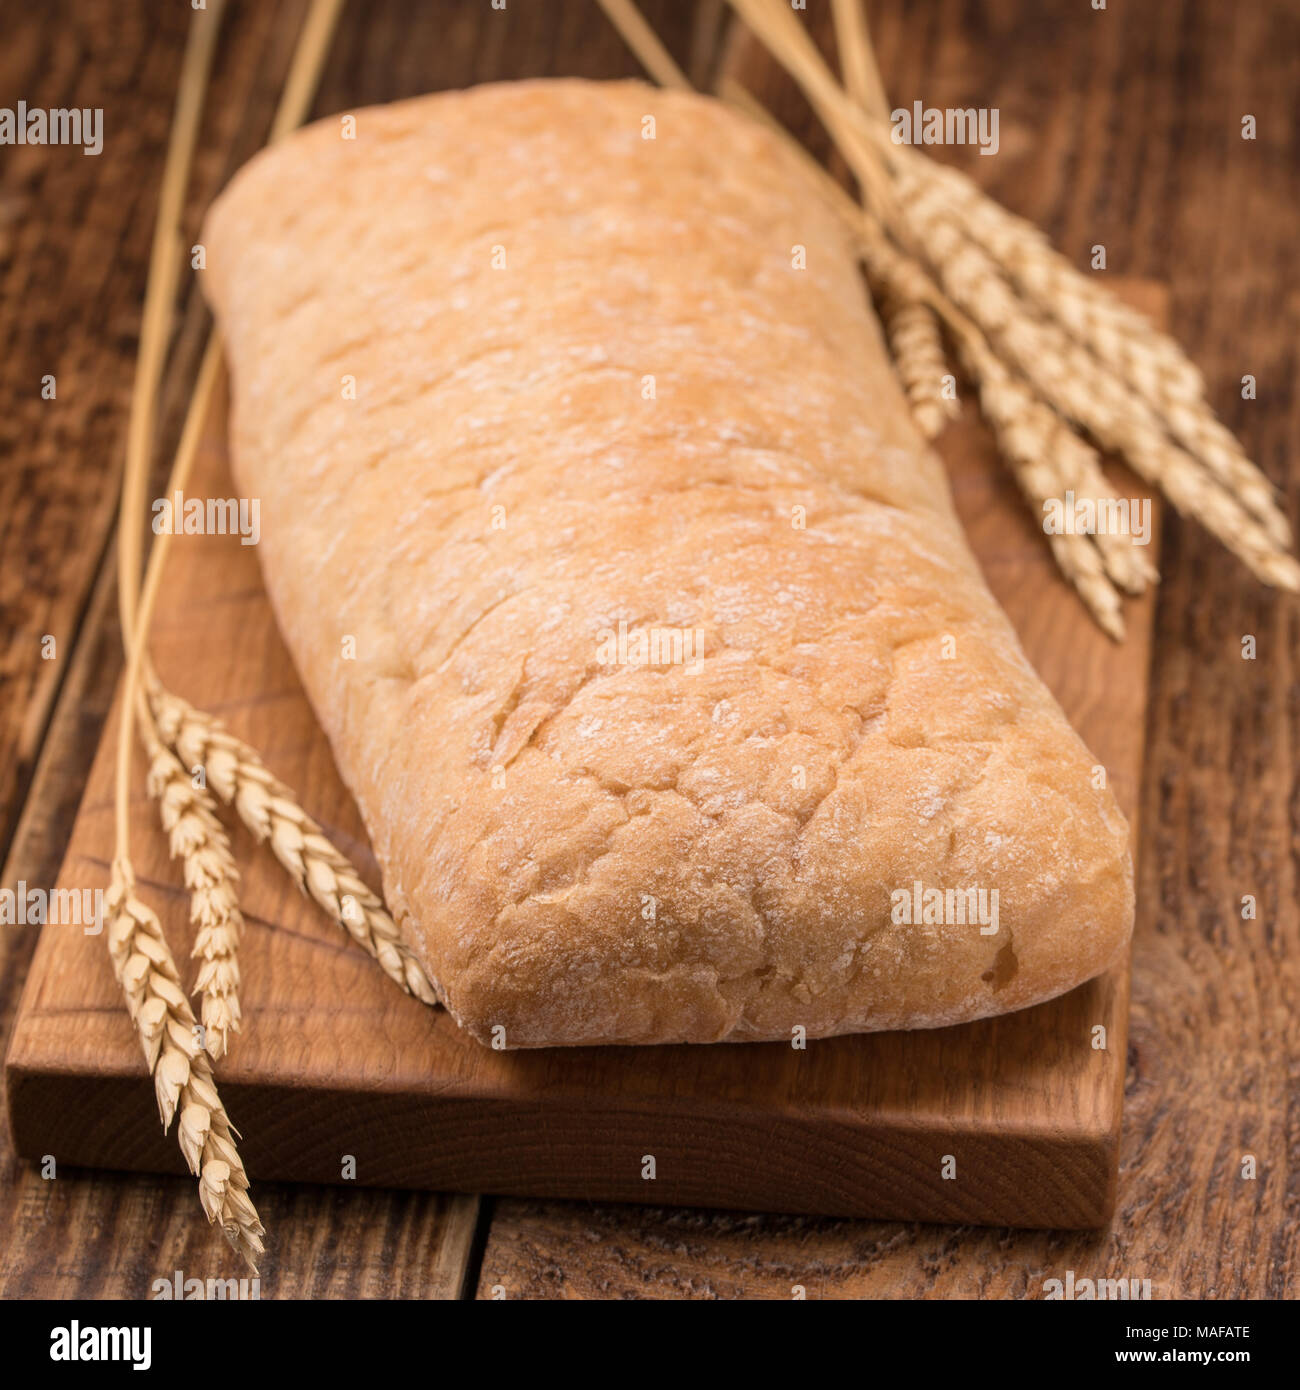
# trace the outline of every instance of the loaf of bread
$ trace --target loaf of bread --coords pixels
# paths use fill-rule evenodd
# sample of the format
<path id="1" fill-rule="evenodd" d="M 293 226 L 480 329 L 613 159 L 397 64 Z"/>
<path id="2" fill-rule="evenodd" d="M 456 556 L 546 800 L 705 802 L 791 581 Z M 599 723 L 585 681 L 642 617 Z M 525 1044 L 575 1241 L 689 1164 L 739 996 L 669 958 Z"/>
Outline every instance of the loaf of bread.
<path id="1" fill-rule="evenodd" d="M 887 359 L 845 232 L 814 182 L 771 133 L 712 100 L 630 84 L 556 81 L 494 85 L 326 119 L 254 158 L 214 206 L 205 229 L 206 277 L 233 369 L 232 450 L 240 494 L 261 499 L 263 573 L 286 641 L 374 844 L 388 904 L 458 1022 L 480 1039 L 508 1047 L 762 1040 L 953 1024 L 1030 1005 L 1072 988 L 1118 959 L 1132 926 L 1129 832 L 1095 763 L 1029 665 L 966 547 L 939 461 L 917 435 Z"/>

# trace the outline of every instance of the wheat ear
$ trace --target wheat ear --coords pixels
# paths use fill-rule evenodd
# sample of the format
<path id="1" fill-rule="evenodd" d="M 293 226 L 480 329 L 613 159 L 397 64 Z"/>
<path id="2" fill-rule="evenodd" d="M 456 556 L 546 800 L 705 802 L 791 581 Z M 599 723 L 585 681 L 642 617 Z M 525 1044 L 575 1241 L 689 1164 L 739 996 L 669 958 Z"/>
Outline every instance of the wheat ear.
<path id="1" fill-rule="evenodd" d="M 198 1026 L 158 920 L 138 896 L 129 853 L 129 781 L 138 674 L 142 650 L 137 628 L 145 625 L 157 579 L 137 598 L 141 542 L 140 514 L 152 441 L 154 405 L 166 347 L 167 325 L 178 279 L 179 215 L 222 15 L 223 0 L 214 0 L 205 16 L 195 16 L 187 41 L 157 215 L 131 411 L 121 502 L 118 563 L 119 601 L 127 666 L 119 712 L 114 791 L 115 846 L 107 898 L 107 948 L 151 1076 L 164 1132 L 176 1117 L 178 1142 L 189 1169 L 198 1177 L 200 1201 L 210 1222 L 219 1222 L 231 1245 L 255 1271 L 265 1232 L 248 1192 L 248 1178 L 235 1146 L 235 1134 L 215 1087 L 210 1061 L 198 1041 Z"/>
<path id="2" fill-rule="evenodd" d="M 978 383 L 981 407 L 996 435 L 1000 451 L 1041 525 L 1048 503 L 1063 497 L 1062 475 L 1056 464 L 1055 445 L 1068 430 L 1065 423 L 991 357 L 967 364 Z M 1118 641 L 1125 635 L 1120 601 L 1100 549 L 1088 535 L 1049 533 L 1047 537 L 1056 560 L 1104 631 Z"/>
<path id="3" fill-rule="evenodd" d="M 119 858 L 113 862 L 107 904 L 107 940 L 111 961 L 155 1085 L 155 1093 L 164 1132 L 177 1117 L 177 1139 L 190 1171 L 199 1179 L 200 1202 L 210 1222 L 219 1222 L 230 1244 L 256 1272 L 256 1260 L 262 1255 L 264 1230 L 248 1193 L 249 1181 L 235 1144 L 235 1133 L 215 1087 L 210 1061 L 198 1041 L 198 1023 L 187 998 L 157 917 L 136 894 L 134 876 L 129 863 Z"/>
<path id="4" fill-rule="evenodd" d="M 926 303 L 903 297 L 884 286 L 873 287 L 894 365 L 908 400 L 915 423 L 927 440 L 935 440 L 948 422 L 960 414 L 960 405 L 955 394 L 945 394 L 944 385 L 947 366 L 939 320 Z"/>
<path id="5" fill-rule="evenodd" d="M 1037 227 L 998 204 L 962 172 L 891 143 L 888 151 L 897 164 L 904 188 L 917 178 L 938 190 L 967 235 L 983 247 L 1003 269 L 1026 302 L 1054 318 L 1114 369 L 1153 395 L 1199 400 L 1206 388 L 1201 374 L 1174 340 L 1159 331 L 1144 315 L 1114 297 L 1104 286 L 1078 271 Z"/>
<path id="6" fill-rule="evenodd" d="M 1103 474 L 1098 452 L 1071 431 L 1061 414 L 1008 372 L 974 322 L 942 298 L 925 268 L 893 244 L 873 214 L 860 209 L 855 218 L 857 247 L 869 282 L 913 301 L 935 300 L 945 304 L 944 315 L 966 370 L 978 388 L 981 403 L 1022 491 L 1036 507 L 1049 497 L 1063 498 L 1068 490 L 1081 498 L 1118 500 Z M 1129 534 L 1099 534 L 1091 538 L 1111 582 L 1136 595 L 1159 576 Z M 1047 537 L 1060 566 L 1106 631 L 1115 634 L 1114 604 L 1097 577 L 1095 563 L 1068 539 Z M 1029 449 L 1041 450 L 1031 462 Z"/>
<path id="7" fill-rule="evenodd" d="M 1141 418 L 1170 438 L 1170 444 L 1186 461 L 1169 467 L 1202 470 L 1237 502 L 1237 506 L 1266 537 L 1271 549 L 1283 549 L 1290 544 L 1290 527 L 1278 507 L 1272 486 L 1199 396 L 1188 399 L 1135 339 L 1117 361 L 1072 334 L 1058 313 L 1040 317 L 1015 296 L 1005 270 L 953 215 L 947 189 L 950 179 L 914 176 L 900 185 L 918 237 L 949 295 L 972 315 L 1025 373 L 1066 364 L 1074 377 L 1081 408 L 1071 409 L 1072 417 L 1094 432 L 1096 412 L 1103 402 L 1121 418 Z M 916 157 L 915 168 L 929 163 Z"/>
<path id="8" fill-rule="evenodd" d="M 1125 454 L 1146 477 L 1168 487 L 1171 502 L 1195 516 L 1267 582 L 1291 589 L 1292 566 L 1270 553 L 1290 547 L 1292 530 L 1278 506 L 1275 489 L 1205 402 L 1200 375 L 1174 342 L 1068 265 L 1028 223 L 1019 234 L 1021 257 L 988 232 L 989 225 L 1010 225 L 1019 221 L 979 192 L 964 176 L 909 152 L 898 185 L 914 234 L 949 295 L 985 328 L 993 342 L 1026 374 L 1071 372 L 1076 388 L 1068 414 L 1109 447 Z M 1059 288 L 1059 299 L 1047 295 L 1047 270 L 1036 283 L 1041 293 L 1026 294 L 1024 249 L 1034 239 L 1041 243 L 1034 264 L 1056 266 L 1050 282 Z M 1117 428 L 1097 427 L 1102 404 Z"/>
<path id="9" fill-rule="evenodd" d="M 1128 383 L 1111 372 L 1083 345 L 1052 320 L 1034 317 L 1017 299 L 999 268 L 982 248 L 964 236 L 933 191 L 918 190 L 907 206 L 914 232 L 948 297 L 978 325 L 1000 357 L 1017 369 L 1049 405 L 1087 431 L 1104 448 L 1123 454 L 1142 477 L 1161 488 L 1178 509 L 1195 517 L 1266 582 L 1292 590 L 1300 587 L 1300 565 L 1278 545 L 1268 525 L 1249 512 L 1240 497 L 1170 438 L 1164 423 Z"/>
<path id="10" fill-rule="evenodd" d="M 192 955 L 200 964 L 194 991 L 200 995 L 203 1044 L 214 1062 L 227 1053 L 231 1034 L 240 1030 L 238 947 L 244 926 L 237 893 L 239 875 L 227 834 L 216 813 L 216 803 L 207 788 L 195 784 L 173 752 L 158 737 L 150 710 L 143 708 L 139 715 L 139 727 L 150 761 L 146 786 L 158 804 L 160 820 L 173 858 L 182 861 L 184 880 L 191 899 L 190 917 L 197 929 Z"/>
<path id="11" fill-rule="evenodd" d="M 1048 413 L 1050 427 L 1045 437 L 1045 447 L 1049 450 L 1057 476 L 1061 494 L 1072 493 L 1076 498 L 1090 500 L 1097 504 L 1119 502 L 1118 495 L 1105 477 L 1098 452 L 1069 428 L 1068 423 L 1043 402 L 1034 399 L 1033 409 Z M 1159 580 L 1159 573 L 1132 535 L 1099 529 L 1092 539 L 1100 553 L 1111 580 L 1129 594 L 1137 595 Z"/>
<path id="12" fill-rule="evenodd" d="M 1300 590 L 1300 565 L 1276 540 L 1271 528 L 1248 510 L 1237 493 L 1227 487 L 1170 437 L 1163 422 L 1125 383 L 1103 369 L 1089 351 L 1069 338 L 1054 324 L 1021 316 L 990 330 L 990 340 L 1058 411 L 1076 421 L 1104 448 L 1122 454 L 1143 478 L 1160 488 L 1178 510 L 1196 518 L 1264 582 L 1292 591 Z"/>
<path id="13" fill-rule="evenodd" d="M 431 1006 L 440 1002 L 438 990 L 406 943 L 379 897 L 364 882 L 353 865 L 325 835 L 318 823 L 302 808 L 293 792 L 267 769 L 254 749 L 225 730 L 218 722 L 154 682 L 148 692 L 159 734 L 187 768 L 203 767 L 207 785 L 235 811 L 257 840 L 266 844 L 298 884 L 343 929 L 376 959 L 387 975 L 405 991 Z"/>
<path id="14" fill-rule="evenodd" d="M 1066 499 L 1067 494 L 1098 504 L 1120 500 L 1102 472 L 1099 453 L 1070 429 L 1067 421 L 1020 380 L 1013 377 L 979 337 L 968 333 L 960 338 L 963 365 L 979 390 L 981 409 L 993 427 L 1002 452 L 1041 522 L 1046 501 Z M 1103 628 L 1116 637 L 1122 629 L 1118 603 L 1098 578 L 1097 565 L 1069 537 L 1046 534 L 1057 560 Z M 1098 553 L 1105 578 L 1130 594 L 1139 594 L 1160 577 L 1131 534 L 1099 530 L 1088 539 Z"/>

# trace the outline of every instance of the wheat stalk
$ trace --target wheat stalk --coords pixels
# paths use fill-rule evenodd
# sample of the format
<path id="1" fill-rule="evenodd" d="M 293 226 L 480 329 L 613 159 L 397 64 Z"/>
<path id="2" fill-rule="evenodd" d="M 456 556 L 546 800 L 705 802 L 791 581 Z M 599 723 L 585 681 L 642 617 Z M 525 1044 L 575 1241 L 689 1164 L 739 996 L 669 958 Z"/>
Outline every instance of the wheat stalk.
<path id="1" fill-rule="evenodd" d="M 1013 365 L 1046 403 L 1088 431 L 1102 447 L 1124 455 L 1143 478 L 1161 489 L 1177 509 L 1193 516 L 1266 582 L 1293 591 L 1300 589 L 1300 565 L 1279 546 L 1269 528 L 1247 510 L 1239 499 L 1170 438 L 1161 420 L 1128 383 L 1107 370 L 1083 344 L 1073 340 L 1056 322 L 1031 316 L 1020 304 L 996 264 L 951 221 L 932 190 L 920 190 L 907 206 L 944 293 L 974 322 L 1003 360 Z"/>
<path id="2" fill-rule="evenodd" d="M 1047 413 L 1043 444 L 1052 460 L 1057 474 L 1059 495 L 1070 494 L 1097 504 L 1118 503 L 1120 499 L 1105 477 L 1098 452 L 1069 428 L 1067 422 L 1043 402 L 1031 396 L 1031 409 Z M 1159 580 L 1158 571 L 1130 535 L 1099 530 L 1093 537 L 1111 580 L 1129 594 L 1137 595 Z"/>
<path id="3" fill-rule="evenodd" d="M 206 783 L 222 800 L 231 805 L 256 839 L 267 845 L 305 893 L 378 962 L 388 976 L 404 990 L 430 1005 L 439 1003 L 438 992 L 378 896 L 364 882 L 353 865 L 326 836 L 317 822 L 302 808 L 293 792 L 267 769 L 254 749 L 225 730 L 218 722 L 154 682 L 148 694 L 160 736 L 186 767 L 204 770 Z"/>
<path id="4" fill-rule="evenodd" d="M 926 301 L 909 298 L 886 286 L 872 286 L 895 367 L 918 429 L 929 441 L 937 438 L 948 421 L 959 416 L 960 406 L 954 395 L 945 394 L 943 383 L 947 367 L 939 318 Z M 832 16 L 845 89 L 861 111 L 879 119 L 888 115 L 887 99 L 870 44 L 860 0 L 832 0 Z"/>
<path id="5" fill-rule="evenodd" d="M 1122 454 L 1144 479 L 1161 489 L 1178 510 L 1196 518 L 1264 582 L 1293 592 L 1300 589 L 1300 564 L 1276 542 L 1267 525 L 1249 512 L 1240 499 L 1171 438 L 1158 415 L 1121 380 L 1105 370 L 1086 348 L 1070 339 L 1057 325 L 1020 316 L 988 329 L 990 339 L 1008 361 L 1013 362 L 1047 401 L 1090 433 L 1103 448 Z"/>
<path id="6" fill-rule="evenodd" d="M 875 146 L 872 135 L 878 123 L 841 88 L 816 47 L 792 11 L 780 0 L 727 0 L 796 82 L 834 139 L 837 148 L 859 184 L 863 200 L 891 230 L 904 224 L 889 166 Z"/>
<path id="7" fill-rule="evenodd" d="M 1021 379 L 1013 376 L 977 333 L 967 332 L 958 337 L 964 366 L 979 388 L 982 411 L 993 425 L 1000 447 L 1040 517 L 1046 501 L 1071 496 L 1093 502 L 1099 515 L 1101 503 L 1121 500 L 1103 475 L 1099 453 L 1070 430 L 1067 421 Z M 1132 535 L 1099 530 L 1091 538 L 1110 582 L 1135 595 L 1158 580 L 1158 572 L 1144 555 Z M 1095 576 L 1096 566 L 1062 539 L 1048 533 L 1048 540 L 1059 563 L 1105 630 L 1117 637 L 1119 604 L 1104 593 Z"/>
<path id="8" fill-rule="evenodd" d="M 218 1095 L 209 1058 L 198 1042 L 198 1026 L 156 916 L 137 895 L 129 851 L 131 754 L 142 672 L 148 669 L 145 642 L 171 535 L 160 534 L 151 552 L 143 586 L 139 582 L 143 534 L 143 505 L 169 318 L 179 278 L 179 220 L 219 29 L 224 0 L 215 0 L 194 16 L 183 62 L 176 111 L 170 134 L 154 237 L 133 392 L 119 511 L 118 562 L 119 603 L 126 668 L 119 708 L 114 789 L 115 847 L 110 877 L 108 939 L 110 956 L 154 1082 L 164 1130 L 178 1114 L 177 1135 L 186 1162 L 199 1179 L 199 1199 L 210 1221 L 219 1221 L 233 1246 L 255 1270 L 265 1233 L 248 1193 L 248 1178 L 235 1146 L 235 1133 Z M 314 0 L 297 44 L 274 128 L 279 133 L 301 122 L 315 90 L 342 0 Z M 172 481 L 188 477 L 220 367 L 220 347 L 211 335 L 172 469 Z"/>
<path id="9" fill-rule="evenodd" d="M 1000 265 L 1027 303 L 1058 320 L 1070 333 L 1149 396 L 1200 400 L 1206 390 L 1202 375 L 1174 340 L 1157 330 L 1147 317 L 1116 298 L 1095 280 L 1089 279 L 1053 248 L 1042 230 L 998 204 L 961 172 L 891 143 L 890 148 L 906 183 L 919 178 L 938 189 L 965 232 Z"/>
<path id="10" fill-rule="evenodd" d="M 1204 399 L 1187 400 L 1171 395 L 1155 395 L 1152 403 L 1169 434 L 1193 457 L 1200 461 L 1221 484 L 1239 498 L 1244 508 L 1258 520 L 1274 546 L 1281 549 L 1289 549 L 1293 540 L 1292 528 L 1279 506 L 1276 490 L 1255 463 L 1248 458 L 1238 440 L 1217 418 Z"/>
<path id="11" fill-rule="evenodd" d="M 692 85 L 689 79 L 676 63 L 632 0 L 599 0 L 599 5 L 651 75 L 662 87 L 690 90 Z"/>
<path id="12" fill-rule="evenodd" d="M 1000 450 L 1021 489 L 1038 517 L 1043 518 L 1048 503 L 1063 496 L 1062 475 L 1055 463 L 1055 446 L 1066 429 L 1063 422 L 995 360 L 968 363 L 978 382 L 981 406 L 995 433 Z M 1108 575 L 1105 557 L 1093 538 L 1076 534 L 1047 534 L 1055 558 L 1105 632 L 1120 641 L 1124 633 L 1119 596 Z"/>
<path id="13" fill-rule="evenodd" d="M 1197 518 L 1263 580 L 1287 589 L 1300 586 L 1300 567 L 1286 551 L 1291 534 L 1268 483 L 1203 401 L 1199 376 L 1174 343 L 1077 274 L 1070 279 L 1040 251 L 1009 246 L 1009 235 L 994 243 L 1009 262 L 1007 273 L 979 240 L 979 229 L 1015 227 L 1012 218 L 970 185 L 962 206 L 988 205 L 975 236 L 953 211 L 950 197 L 934 197 L 945 180 L 922 155 L 893 145 L 882 122 L 868 117 L 841 91 L 801 25 L 779 0 L 729 0 L 758 37 L 805 91 L 870 198 L 884 180 L 889 194 L 873 203 L 890 236 L 937 269 L 944 290 L 982 326 L 1000 354 L 1014 341 L 1031 342 L 1030 350 L 1012 353 L 1012 361 L 1037 387 L 1068 359 L 1078 368 L 1089 361 L 1074 400 L 1084 400 L 1100 386 L 1107 396 L 1126 398 L 1125 406 L 1098 431 L 1087 409 L 1064 410 L 1064 396 L 1043 394 L 1108 447 L 1124 453 L 1142 475 L 1165 490 L 1175 506 Z M 1120 335 L 1127 335 L 1118 373 L 1097 355 L 1111 351 Z M 1015 285 L 1039 285 L 1034 297 L 1018 297 Z M 1043 336 L 1042 325 L 1050 325 L 1056 335 Z"/>
<path id="14" fill-rule="evenodd" d="M 222 13 L 222 0 L 215 0 L 206 13 L 194 16 L 183 62 L 178 100 L 166 157 L 132 400 L 120 509 L 118 569 L 120 613 L 128 663 L 119 710 L 114 802 L 115 848 L 107 900 L 107 947 L 153 1083 L 164 1132 L 177 1119 L 177 1139 L 189 1169 L 198 1178 L 200 1202 L 210 1222 L 219 1222 L 231 1245 L 255 1271 L 265 1233 L 248 1192 L 248 1179 L 235 1145 L 235 1133 L 215 1087 L 210 1062 L 199 1043 L 198 1026 L 157 918 L 137 894 L 129 852 L 129 784 L 131 740 L 143 646 L 138 634 L 146 626 L 158 579 L 137 598 L 142 529 L 140 514 L 151 449 L 155 401 L 165 352 L 168 317 L 178 281 L 180 243 L 176 230 Z"/>
<path id="15" fill-rule="evenodd" d="M 888 101 L 872 46 L 861 0 L 832 0 L 831 9 L 835 39 L 845 90 L 862 111 L 878 118 L 887 118 L 889 113 Z"/>
<path id="16" fill-rule="evenodd" d="M 906 224 L 892 229 L 918 248 L 948 286 L 949 278 L 963 285 L 970 298 L 957 300 L 984 322 L 990 314 L 999 322 L 1041 318 L 1059 328 L 1092 358 L 1100 371 L 1139 401 L 1191 461 L 1205 468 L 1264 532 L 1273 549 L 1288 549 L 1293 538 L 1290 525 L 1278 507 L 1276 490 L 1206 402 L 1204 378 L 1174 340 L 1081 273 L 1051 247 L 1044 233 L 987 197 L 967 176 L 890 141 L 879 124 L 868 131 L 894 171 L 899 205 L 907 209 Z M 1269 583 L 1289 567 L 1251 565 Z M 1194 487 L 1181 494 L 1196 496 Z"/>
<path id="17" fill-rule="evenodd" d="M 940 196 L 949 216 L 960 223 L 962 233 L 990 256 L 1026 302 L 1054 320 L 1150 406 L 1173 438 L 1241 501 L 1279 548 L 1290 547 L 1291 527 L 1278 509 L 1275 489 L 1207 405 L 1203 376 L 1173 339 L 1158 331 L 1146 317 L 1122 303 L 1077 270 L 1054 249 L 1041 231 L 984 195 L 970 179 L 958 171 L 895 147 L 902 172 L 900 184 L 909 199 L 925 186 Z"/>
<path id="18" fill-rule="evenodd" d="M 210 1222 L 219 1222 L 230 1243 L 256 1273 L 256 1261 L 262 1255 L 265 1230 L 248 1195 L 249 1180 L 235 1145 L 235 1133 L 214 1084 L 211 1065 L 199 1041 L 199 1028 L 156 916 L 136 894 L 134 874 L 128 861 L 114 858 L 106 904 L 108 951 L 155 1086 L 155 1094 L 164 1133 L 178 1117 L 177 1139 L 190 1171 L 199 1179 L 200 1201 Z"/>
<path id="19" fill-rule="evenodd" d="M 871 199 L 889 235 L 936 270 L 944 294 L 979 324 L 997 351 L 1017 367 L 1048 403 L 1090 432 L 1102 446 L 1123 453 L 1141 475 L 1163 489 L 1177 508 L 1194 516 L 1266 582 L 1288 589 L 1300 588 L 1300 566 L 1287 551 L 1290 530 L 1275 503 L 1270 485 L 1200 398 L 1200 377 L 1182 367 L 1182 351 L 1136 316 L 1117 309 L 1097 328 L 1104 316 L 1096 310 L 1087 329 L 1084 302 L 1095 306 L 1105 295 L 1080 277 L 1061 304 L 1050 298 L 1040 305 L 1016 296 L 1014 269 L 1008 273 L 953 214 L 949 198 L 937 196 L 942 176 L 907 177 L 909 171 L 931 168 L 922 155 L 894 146 L 881 122 L 872 120 L 837 89 L 827 66 L 791 12 L 777 0 L 729 0 L 760 39 L 803 88 Z M 1101 352 L 1125 329 L 1133 332 L 1121 377 L 1096 355 L 1089 341 Z M 1074 337 L 1056 316 L 1058 309 L 1084 338 Z M 890 196 L 876 198 L 883 177 Z M 929 301 L 948 319 L 944 303 Z"/>
<path id="20" fill-rule="evenodd" d="M 1272 487 L 1202 400 L 1191 403 L 1162 386 L 1165 376 L 1149 363 L 1145 375 L 1128 360 L 1141 349 L 1132 343 L 1119 368 L 1077 337 L 1056 317 L 1035 316 L 1016 296 L 1002 268 L 979 242 L 967 236 L 965 227 L 953 218 L 943 179 L 914 179 L 902 185 L 909 215 L 946 292 L 974 318 L 1030 379 L 1053 380 L 1053 392 L 1065 387 L 1073 403 L 1066 412 L 1108 446 L 1123 452 L 1137 465 L 1136 449 L 1152 452 L 1137 439 L 1153 432 L 1169 436 L 1161 472 L 1173 478 L 1171 497 L 1205 499 L 1207 511 L 1193 513 L 1263 577 L 1289 588 L 1284 566 L 1258 563 L 1263 553 L 1286 548 L 1291 530 L 1277 507 Z M 1230 493 L 1240 516 L 1226 530 L 1214 528 L 1213 490 L 1177 475 L 1203 471 L 1221 492 Z M 1239 531 L 1244 537 L 1240 547 L 1231 539 Z M 1128 426 L 1141 420 L 1140 433 Z"/>

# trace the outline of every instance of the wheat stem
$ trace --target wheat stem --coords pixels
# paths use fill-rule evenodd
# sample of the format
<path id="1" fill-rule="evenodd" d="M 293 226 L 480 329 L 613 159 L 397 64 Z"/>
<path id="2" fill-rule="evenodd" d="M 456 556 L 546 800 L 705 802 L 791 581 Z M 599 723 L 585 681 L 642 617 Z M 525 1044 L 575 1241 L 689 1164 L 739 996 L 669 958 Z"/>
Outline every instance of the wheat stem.
<path id="1" fill-rule="evenodd" d="M 939 318 L 925 301 L 909 298 L 888 287 L 872 286 L 898 376 L 918 428 L 929 441 L 937 438 L 948 421 L 959 416 L 960 407 L 955 395 L 944 390 L 947 367 Z M 832 17 L 846 92 L 861 111 L 878 120 L 888 117 L 888 102 L 869 36 L 861 0 L 832 0 Z"/>
<path id="2" fill-rule="evenodd" d="M 939 321 L 932 309 L 922 301 L 902 296 L 887 286 L 872 286 L 896 370 L 910 406 L 913 419 L 927 440 L 936 439 L 948 422 L 960 414 L 960 405 L 955 394 L 944 391 L 948 369 Z"/>
<path id="3" fill-rule="evenodd" d="M 234 1132 L 213 1083 L 210 1061 L 198 1042 L 197 1024 L 156 916 L 138 896 L 129 855 L 129 783 L 131 744 L 143 647 L 141 635 L 158 582 L 146 586 L 138 607 L 137 592 L 142 546 L 142 506 L 152 444 L 156 398 L 166 346 L 167 323 L 177 286 L 180 261 L 177 228 L 223 8 L 222 0 L 193 17 L 182 67 L 177 108 L 170 136 L 156 225 L 132 401 L 120 504 L 118 570 L 121 625 L 128 658 L 119 711 L 114 808 L 115 844 L 108 897 L 107 942 L 111 960 L 152 1077 L 164 1131 L 178 1113 L 177 1138 L 187 1164 L 199 1180 L 200 1201 L 210 1221 L 219 1221 L 231 1244 L 255 1271 L 265 1233 L 248 1193 L 248 1180 L 234 1143 Z"/>
<path id="4" fill-rule="evenodd" d="M 662 87 L 690 90 L 693 84 L 672 58 L 654 31 L 631 0 L 598 0 L 601 8 L 637 58 Z"/>
<path id="5" fill-rule="evenodd" d="M 832 0 L 831 9 L 837 48 L 846 91 L 864 112 L 877 119 L 887 119 L 889 112 L 888 101 L 870 37 L 861 0 Z"/>

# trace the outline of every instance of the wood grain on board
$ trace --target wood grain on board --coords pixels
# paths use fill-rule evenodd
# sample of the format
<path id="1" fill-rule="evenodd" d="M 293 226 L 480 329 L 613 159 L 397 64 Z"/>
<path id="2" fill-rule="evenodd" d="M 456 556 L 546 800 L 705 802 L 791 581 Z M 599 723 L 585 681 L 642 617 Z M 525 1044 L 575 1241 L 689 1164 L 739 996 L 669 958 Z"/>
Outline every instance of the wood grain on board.
<path id="1" fill-rule="evenodd" d="M 263 1295 L 439 1295 L 499 1285 L 509 1296 L 651 1297 L 786 1296 L 797 1281 L 814 1297 L 1035 1296 L 1049 1275 L 1150 1276 L 1160 1297 L 1296 1296 L 1300 1239 L 1300 957 L 1297 764 L 1300 631 L 1296 605 L 1264 590 L 1195 525 L 1167 523 L 1152 659 L 1132 1017 L 1118 1209 L 1108 1233 L 1032 1232 L 513 1200 L 486 1203 L 475 1243 L 466 1236 L 465 1207 L 428 1194 L 258 1185 L 259 1204 L 276 1237 L 263 1272 Z M 1206 374 L 1212 401 L 1295 506 L 1300 398 L 1294 391 L 1300 323 L 1292 250 L 1300 181 L 1292 98 L 1300 82 L 1300 17 L 1287 1 L 1163 0 L 1096 11 L 1068 0 L 1008 0 L 976 10 L 878 0 L 867 5 L 891 97 L 900 104 L 997 105 L 1003 143 L 998 158 L 934 149 L 1042 226 L 1076 264 L 1103 242 L 1113 271 L 1168 283 L 1172 324 Z M 4 567 L 40 548 L 39 580 L 5 587 L 0 773 L 23 806 L 2 880 L 50 883 L 61 859 L 119 668 L 110 577 L 112 516 L 103 491 L 120 459 L 147 245 L 186 12 L 138 3 L 96 8 L 66 1 L 26 10 L 0 47 L 0 87 L 37 105 L 103 98 L 110 137 L 99 161 L 55 149 L 0 152 L 0 343 L 5 487 L 17 462 L 47 460 L 5 496 Z M 230 1273 L 222 1243 L 197 1219 L 192 1181 L 62 1170 L 53 1184 L 17 1160 L 0 1125 L 0 1289 L 6 1294 L 146 1295 L 156 1275 Z M 497 13 L 478 6 L 380 0 L 347 5 L 316 110 L 321 113 L 473 81 L 554 73 L 629 75 L 638 70 L 589 0 L 546 0 Z M 303 7 L 233 1 L 220 53 L 187 215 L 187 234 L 220 184 L 263 138 Z M 643 8 L 692 78 L 704 84 L 718 70 L 721 0 L 691 6 L 648 0 Z M 131 216 L 112 267 L 119 312 L 82 314 L 85 265 L 59 273 L 69 255 L 106 255 L 110 217 Z M 826 142 L 785 77 L 748 53 L 741 75 L 823 153 Z M 180 327 L 158 469 L 174 436 L 203 313 L 189 294 Z M 78 392 L 59 388 L 59 410 L 35 410 L 31 377 L 48 345 L 86 365 Z M 35 934 L 0 932 L 0 1027 L 11 1017 Z M 44 537 L 41 502 L 15 513 L 31 488 L 58 487 L 71 508 L 66 540 Z M 52 671 L 18 635 L 54 629 L 61 640 Z M 39 352 L 22 348 L 23 323 L 44 323 Z M 806 23 L 827 33 L 825 0 L 810 0 Z M 1257 376 L 1258 399 L 1243 403 L 1237 387 L 1243 372 Z M 1238 1178 L 1242 1153 L 1258 1155 L 1259 1180 Z M 1257 116 L 1259 139 L 1240 141 L 1242 113 Z M 1259 918 L 1241 922 L 1241 894 L 1257 896 Z M 1240 638 L 1256 635 L 1260 659 L 1241 661 Z M 39 706 L 23 682 L 48 681 Z"/>

